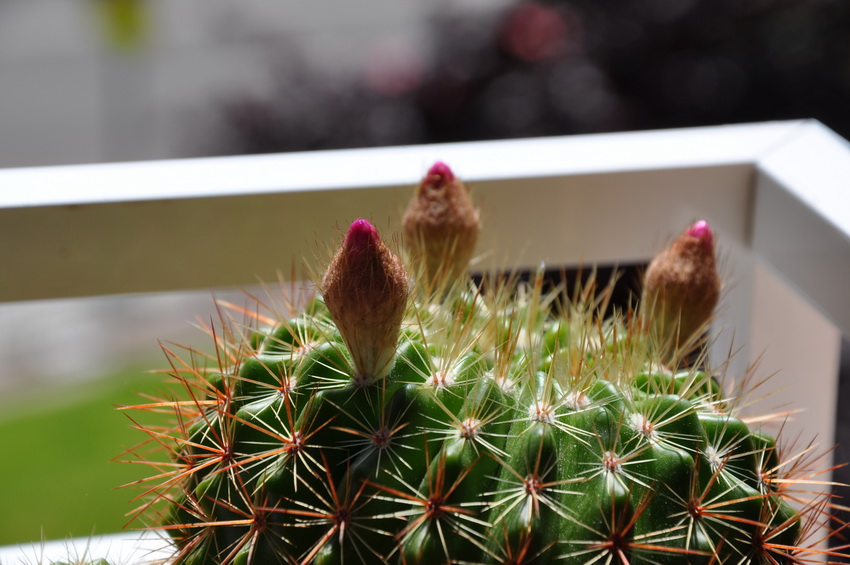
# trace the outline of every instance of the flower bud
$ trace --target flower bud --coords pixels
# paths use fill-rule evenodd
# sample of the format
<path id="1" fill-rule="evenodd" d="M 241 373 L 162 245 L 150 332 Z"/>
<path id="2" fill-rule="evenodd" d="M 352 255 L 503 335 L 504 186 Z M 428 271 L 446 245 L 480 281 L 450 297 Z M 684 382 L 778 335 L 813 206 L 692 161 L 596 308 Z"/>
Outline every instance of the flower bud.
<path id="1" fill-rule="evenodd" d="M 698 221 L 685 230 L 671 245 L 656 256 L 648 267 L 644 281 L 642 307 L 653 336 L 667 362 L 676 361 L 694 348 L 707 328 L 719 299 L 721 285 L 715 261 L 713 232 L 706 221 Z"/>
<path id="2" fill-rule="evenodd" d="M 402 320 L 406 309 L 408 293 L 408 278 L 401 261 L 383 242 L 372 224 L 359 218 L 351 224 L 340 249 L 336 252 L 321 281 L 321 289 L 326 305 L 348 348 L 355 366 L 355 382 L 364 385 L 386 376 L 395 354 Z"/>
<path id="3" fill-rule="evenodd" d="M 419 185 L 403 217 L 403 228 L 405 243 L 413 254 L 414 258 L 422 267 L 428 283 L 432 284 L 459 279 L 465 275 L 477 241 L 480 228 L 478 211 L 474 206 L 466 188 L 445 163 L 437 161 L 430 169 Z"/>

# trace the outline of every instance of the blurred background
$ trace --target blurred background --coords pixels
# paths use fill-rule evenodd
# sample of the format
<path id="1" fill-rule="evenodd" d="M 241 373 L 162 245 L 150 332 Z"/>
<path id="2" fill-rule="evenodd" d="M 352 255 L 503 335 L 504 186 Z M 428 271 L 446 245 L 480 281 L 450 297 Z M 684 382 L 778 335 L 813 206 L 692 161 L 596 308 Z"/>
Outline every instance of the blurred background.
<path id="1" fill-rule="evenodd" d="M 817 118 L 841 134 L 850 136 L 850 4 L 845 0 L 476 0 L 456 1 L 376 0 L 306 3 L 293 0 L 0 0 L 0 166 L 21 166 L 471 140 L 660 128 L 795 118 Z"/>
<path id="2" fill-rule="evenodd" d="M 845 137 L 850 137 L 850 3 L 846 0 L 429 0 L 361 0 L 357 2 L 285 0 L 0 0 L 0 168 L 460 141 L 650 129 L 815 117 Z M 0 503 L 0 544 L 113 531 L 121 528 L 131 493 L 110 488 L 145 474 L 132 466 L 108 462 L 140 438 L 112 406 L 135 401 L 132 391 L 160 385 L 140 369 L 164 364 L 153 339 L 160 336 L 191 344 L 205 341 L 189 322 L 212 314 L 208 292 L 164 297 L 117 297 L 4 305 L 0 310 L 0 435 L 7 447 L 0 478 L 12 494 Z M 850 415 L 838 425 L 850 440 Z"/>

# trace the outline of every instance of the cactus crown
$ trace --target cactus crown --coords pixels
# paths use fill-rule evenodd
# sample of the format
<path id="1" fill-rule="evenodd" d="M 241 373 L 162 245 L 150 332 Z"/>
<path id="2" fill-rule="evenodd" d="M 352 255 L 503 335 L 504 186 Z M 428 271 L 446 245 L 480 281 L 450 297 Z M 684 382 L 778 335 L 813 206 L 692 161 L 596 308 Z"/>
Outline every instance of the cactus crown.
<path id="1" fill-rule="evenodd" d="M 441 564 L 446 563 L 730 564 L 801 563 L 819 554 L 807 536 L 826 506 L 797 486 L 816 476 L 783 456 L 774 439 L 742 421 L 722 381 L 696 363 L 687 367 L 684 355 L 698 346 L 719 294 L 711 228 L 702 221 L 691 226 L 649 266 L 639 313 L 621 312 L 602 318 L 610 291 L 587 285 L 570 300 L 544 289 L 542 273 L 525 282 L 498 274 L 476 287 L 465 273 L 477 240 L 479 216 L 461 182 L 444 163 L 436 163 L 418 186 L 402 223 L 412 265 L 408 270 L 365 219 L 353 222 L 319 284 L 320 293 L 297 316 L 287 319 L 258 315 L 248 329 L 231 322 L 209 329 L 217 347 L 211 363 L 189 362 L 166 350 L 176 378 L 189 398 L 158 403 L 154 409 L 174 411 L 176 423 L 170 430 L 146 429 L 153 442 L 169 451 L 169 464 L 157 460 L 141 513 L 172 533 L 178 563 L 298 564 L 363 563 Z M 415 273 L 412 293 L 408 273 Z"/>

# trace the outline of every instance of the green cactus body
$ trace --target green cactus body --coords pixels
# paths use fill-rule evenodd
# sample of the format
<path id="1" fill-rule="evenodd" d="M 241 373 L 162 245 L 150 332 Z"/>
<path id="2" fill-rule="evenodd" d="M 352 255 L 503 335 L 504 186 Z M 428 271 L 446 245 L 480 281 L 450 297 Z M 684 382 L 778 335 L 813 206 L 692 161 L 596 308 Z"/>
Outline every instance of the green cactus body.
<path id="1" fill-rule="evenodd" d="M 566 305 L 542 290 L 542 277 L 523 284 L 498 278 L 476 287 L 464 282 L 434 286 L 431 267 L 427 292 L 412 288 L 398 336 L 379 334 L 369 345 L 372 358 L 348 349 L 356 340 L 340 332 L 359 322 L 337 323 L 338 311 L 318 297 L 299 315 L 247 332 L 240 328 L 217 332 L 217 370 L 174 371 L 193 401 L 163 403 L 178 413 L 179 424 L 167 434 L 153 429 L 150 434 L 170 448 L 175 466 L 151 493 L 176 544 L 176 563 L 303 564 L 583 563 L 795 564 L 806 551 L 804 534 L 815 505 L 796 511 L 783 495 L 780 459 L 774 438 L 747 427 L 715 378 L 699 369 L 667 370 L 674 348 L 659 345 L 640 316 L 599 317 L 606 300 L 585 292 Z M 383 359 L 385 342 L 396 351 L 388 368 L 374 375 L 357 365 L 359 359 Z M 357 253 L 376 236 L 369 230 L 350 238 Z"/>
<path id="2" fill-rule="evenodd" d="M 649 361 L 632 372 L 636 333 L 621 326 L 622 346 L 605 347 L 589 333 L 594 324 L 537 311 L 540 338 L 518 345 L 503 339 L 501 344 L 489 343 L 486 325 L 468 333 L 461 347 L 441 341 L 442 321 L 417 324 L 415 310 L 406 325 L 390 375 L 363 387 L 355 384 L 343 342 L 323 312 L 285 322 L 253 343 L 236 362 L 240 370 L 216 372 L 210 391 L 230 391 L 231 397 L 203 404 L 209 407 L 187 427 L 181 457 L 198 468 L 167 487 L 182 499 L 170 517 L 182 562 L 295 563 L 370 563 L 382 560 L 406 563 L 585 563 L 596 557 L 639 563 L 746 563 L 757 547 L 759 531 L 782 523 L 782 545 L 797 545 L 803 518 L 760 481 L 763 468 L 776 466 L 774 443 L 722 409 L 724 402 L 718 384 L 698 371 L 669 374 L 647 372 Z M 305 332 L 322 341 L 300 356 L 292 354 Z M 486 320 L 484 301 L 474 301 L 474 320 Z M 233 448 L 213 461 L 228 436 Z M 778 562 L 793 562 L 779 550 L 771 552 Z M 579 358 L 582 372 L 575 374 L 569 361 Z"/>

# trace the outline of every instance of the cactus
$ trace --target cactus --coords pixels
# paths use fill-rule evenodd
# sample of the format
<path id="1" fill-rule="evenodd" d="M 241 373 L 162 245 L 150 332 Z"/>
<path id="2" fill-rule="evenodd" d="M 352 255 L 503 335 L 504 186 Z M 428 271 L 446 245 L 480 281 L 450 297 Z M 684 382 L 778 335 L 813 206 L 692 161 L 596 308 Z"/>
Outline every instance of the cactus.
<path id="1" fill-rule="evenodd" d="M 712 231 L 704 221 L 690 227 L 650 265 L 640 306 L 602 318 L 612 289 L 588 284 L 567 301 L 557 289 L 546 290 L 541 272 L 522 283 L 519 277 L 497 274 L 473 285 L 465 271 L 477 239 L 479 219 L 464 186 L 444 163 L 436 164 L 421 183 L 402 222 L 408 254 L 400 260 L 365 219 L 354 221 L 317 286 L 320 292 L 294 315 L 283 307 L 229 308 L 246 319 L 207 327 L 217 349 L 208 358 L 191 349 L 186 356 L 165 347 L 173 378 L 186 390 L 183 398 L 148 403 L 135 409 L 173 412 L 177 421 L 171 429 L 141 427 L 169 459 L 146 460 L 159 471 L 147 480 L 138 511 L 174 537 L 177 563 L 297 564 L 590 563 L 752 564 L 805 562 L 820 555 L 810 535 L 815 522 L 828 515 L 826 502 L 806 499 L 804 482 L 815 477 L 795 458 L 785 458 L 775 440 L 741 418 L 730 384 L 707 369 L 699 346 L 719 293 Z"/>

